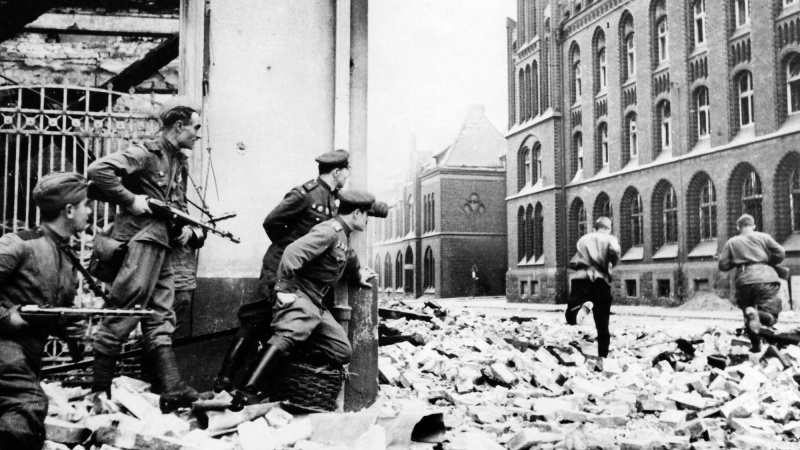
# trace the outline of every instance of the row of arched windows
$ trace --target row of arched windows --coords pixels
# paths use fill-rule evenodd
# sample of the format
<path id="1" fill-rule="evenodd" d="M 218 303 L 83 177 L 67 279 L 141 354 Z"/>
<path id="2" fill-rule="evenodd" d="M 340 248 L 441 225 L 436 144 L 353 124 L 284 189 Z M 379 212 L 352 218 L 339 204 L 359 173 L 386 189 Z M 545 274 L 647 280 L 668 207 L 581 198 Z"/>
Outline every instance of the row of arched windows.
<path id="1" fill-rule="evenodd" d="M 543 245 L 544 241 L 544 224 L 542 212 L 543 208 L 541 203 L 537 203 L 535 208 L 529 204 L 526 208 L 521 206 L 518 211 L 518 258 L 521 263 L 539 263 L 544 253 Z"/>
<path id="2" fill-rule="evenodd" d="M 407 248 L 404 258 L 402 251 L 398 251 L 393 262 L 391 257 L 388 253 L 382 259 L 380 255 L 375 256 L 374 265 L 374 269 L 378 274 L 380 282 L 380 288 L 385 289 L 405 289 L 409 292 L 413 290 L 413 270 L 406 270 L 406 267 L 413 266 L 414 262 L 413 253 L 411 248 Z M 423 290 L 435 289 L 435 259 L 431 247 L 427 247 L 424 255 L 422 271 L 423 271 Z"/>
<path id="3" fill-rule="evenodd" d="M 656 185 L 650 199 L 650 243 L 654 252 L 666 245 L 676 245 L 684 232 L 688 251 L 704 241 L 715 241 L 718 237 L 718 197 L 714 181 L 705 171 L 699 171 L 691 178 L 686 191 L 686 217 L 681 217 L 677 193 L 669 181 L 662 179 Z M 726 221 L 728 236 L 736 234 L 735 221 L 742 213 L 753 215 L 758 230 L 763 230 L 763 192 L 761 178 L 753 166 L 748 163 L 739 163 L 729 177 L 726 204 L 728 213 Z M 776 238 L 783 241 L 791 234 L 800 232 L 800 154 L 790 152 L 779 165 L 776 174 Z M 625 191 L 619 205 L 621 215 L 615 225 L 621 227 L 613 233 L 619 237 L 623 253 L 635 247 L 643 247 L 645 243 L 645 221 L 644 202 L 637 188 L 630 185 Z M 572 250 L 579 237 L 591 231 L 593 221 L 602 216 L 613 218 L 614 214 L 611 199 L 604 191 L 597 196 L 590 215 L 582 199 L 578 197 L 572 200 L 568 213 L 568 240 Z M 519 228 L 520 232 L 518 254 L 526 256 L 532 251 L 529 247 L 529 237 L 527 216 L 524 209 L 520 208 Z M 681 230 L 680 223 L 686 223 L 685 229 Z"/>

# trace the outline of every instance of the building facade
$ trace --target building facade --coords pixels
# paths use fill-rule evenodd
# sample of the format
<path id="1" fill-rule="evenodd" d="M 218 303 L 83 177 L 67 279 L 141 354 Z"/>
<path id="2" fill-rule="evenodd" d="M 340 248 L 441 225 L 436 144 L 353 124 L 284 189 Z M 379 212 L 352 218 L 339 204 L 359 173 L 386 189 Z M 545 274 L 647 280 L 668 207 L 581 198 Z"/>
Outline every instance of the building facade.
<path id="1" fill-rule="evenodd" d="M 372 227 L 371 260 L 380 277 L 379 288 L 385 295 L 418 297 L 425 295 L 443 298 L 465 296 L 503 295 L 505 288 L 506 255 L 505 186 L 505 171 L 502 158 L 505 148 L 503 136 L 484 116 L 482 107 L 472 107 L 462 128 L 451 145 L 431 158 L 421 158 L 411 149 L 408 180 L 393 193 L 389 217 L 375 221 Z"/>
<path id="2" fill-rule="evenodd" d="M 508 21 L 509 130 L 507 140 L 508 296 L 519 301 L 564 301 L 568 290 L 568 266 L 578 240 L 599 216 L 610 216 L 623 250 L 622 262 L 614 270 L 613 294 L 617 302 L 640 304 L 679 304 L 699 291 L 712 291 L 723 297 L 731 296 L 730 274 L 717 271 L 716 256 L 726 241 L 737 233 L 735 221 L 744 212 L 754 215 L 758 229 L 771 234 L 787 249 L 787 264 L 796 274 L 800 268 L 800 82 L 800 0 L 766 0 L 757 4 L 748 0 L 627 0 L 571 1 L 519 0 L 517 21 Z"/>

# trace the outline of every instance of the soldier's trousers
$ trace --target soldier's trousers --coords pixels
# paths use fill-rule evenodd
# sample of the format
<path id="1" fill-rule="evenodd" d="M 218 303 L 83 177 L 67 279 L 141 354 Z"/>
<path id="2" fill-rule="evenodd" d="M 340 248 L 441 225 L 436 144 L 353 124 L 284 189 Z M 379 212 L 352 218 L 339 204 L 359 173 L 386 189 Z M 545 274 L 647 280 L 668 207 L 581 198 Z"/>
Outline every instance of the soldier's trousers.
<path id="1" fill-rule="evenodd" d="M 266 335 L 268 331 L 273 317 L 272 308 L 274 304 L 274 288 L 277 281 L 276 273 L 270 269 L 262 266 L 256 292 L 252 300 L 241 305 L 238 312 L 238 316 L 241 326 L 238 332 L 239 337 L 255 336 L 262 337 Z"/>
<path id="2" fill-rule="evenodd" d="M 172 266 L 166 262 L 167 248 L 156 243 L 135 241 L 128 244 L 128 251 L 123 265 L 112 286 L 109 296 L 114 307 L 123 308 L 132 308 L 136 305 L 156 311 L 154 315 L 146 318 L 108 317 L 99 325 L 95 341 L 95 350 L 106 355 L 116 355 L 122 352 L 122 346 L 140 321 L 147 353 L 157 347 L 172 344 L 172 337 L 175 327 L 175 314 L 172 308 L 174 299 L 174 284 Z"/>
<path id="3" fill-rule="evenodd" d="M 349 363 L 352 356 L 352 348 L 345 331 L 333 317 L 331 313 L 314 302 L 304 292 L 296 291 L 296 301 L 280 307 L 277 303 L 273 309 L 273 318 L 270 329 L 272 334 L 268 343 L 287 353 L 292 353 L 298 347 L 309 353 L 319 352 L 330 362 L 343 365 Z"/>
<path id="4" fill-rule="evenodd" d="M 44 422 L 48 408 L 48 400 L 40 385 L 41 356 L 27 350 L 22 345 L 10 340 L 0 339 L 0 449 L 39 450 L 45 441 L 45 429 Z"/>
<path id="5" fill-rule="evenodd" d="M 571 289 L 565 314 L 566 319 L 568 324 L 574 325 L 576 322 L 577 315 L 584 303 L 591 301 L 593 305 L 592 311 L 598 336 L 597 338 L 598 348 L 598 356 L 603 358 L 608 356 L 610 341 L 609 321 L 612 299 L 610 286 L 604 279 L 598 279 L 594 281 L 587 279 L 573 279 L 571 282 Z"/>

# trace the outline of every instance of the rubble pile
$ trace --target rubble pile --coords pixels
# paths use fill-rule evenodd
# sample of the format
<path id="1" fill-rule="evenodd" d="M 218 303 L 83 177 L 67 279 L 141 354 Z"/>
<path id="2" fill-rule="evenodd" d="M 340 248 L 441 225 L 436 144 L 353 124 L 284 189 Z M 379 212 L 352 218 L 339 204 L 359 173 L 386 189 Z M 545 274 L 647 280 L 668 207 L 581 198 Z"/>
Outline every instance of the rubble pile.
<path id="1" fill-rule="evenodd" d="M 443 410 L 450 449 L 601 449 L 722 448 L 761 449 L 800 448 L 800 390 L 800 349 L 793 344 L 781 350 L 765 344 L 766 352 L 749 354 L 749 341 L 721 328 L 699 329 L 694 324 L 655 332 L 649 325 L 612 329 L 611 358 L 597 359 L 594 324 L 570 327 L 552 320 L 504 320 L 481 317 L 467 311 L 424 321 L 401 318 L 384 321 L 384 327 L 397 335 L 421 336 L 425 343 L 416 347 L 411 341 L 382 346 L 379 363 L 386 408 L 400 409 L 408 398 L 424 399 Z M 423 311 L 435 316 L 436 310 L 428 307 Z"/>
<path id="2" fill-rule="evenodd" d="M 692 324 L 660 330 L 650 325 L 612 326 L 611 358 L 598 360 L 593 323 L 570 327 L 557 320 L 487 318 L 468 311 L 448 312 L 432 301 L 416 312 L 399 302 L 381 308 L 379 368 L 382 394 L 376 406 L 360 413 L 303 414 L 277 402 L 251 406 L 237 413 L 226 410 L 230 395 L 223 393 L 172 414 L 161 414 L 157 397 L 143 381 L 120 376 L 114 380 L 110 399 L 81 388 L 66 388 L 57 383 L 42 384 L 50 400 L 46 450 L 138 450 L 244 450 L 259 449 L 340 450 L 427 449 L 448 450 L 603 449 L 779 449 L 800 448 L 800 348 L 793 344 L 780 349 L 765 345 L 765 352 L 749 354 L 749 341 L 723 328 L 702 329 Z"/>

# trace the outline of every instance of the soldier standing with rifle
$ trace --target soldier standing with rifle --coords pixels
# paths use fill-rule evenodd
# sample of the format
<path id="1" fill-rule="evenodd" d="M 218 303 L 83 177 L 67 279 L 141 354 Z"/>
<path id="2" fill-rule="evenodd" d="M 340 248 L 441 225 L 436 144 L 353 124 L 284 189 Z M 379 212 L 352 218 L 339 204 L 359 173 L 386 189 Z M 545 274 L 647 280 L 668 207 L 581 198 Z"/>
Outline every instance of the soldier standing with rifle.
<path id="1" fill-rule="evenodd" d="M 174 297 L 174 278 L 172 268 L 167 258 L 172 247 L 181 247 L 198 234 L 189 227 L 171 227 L 169 221 L 154 215 L 148 203 L 148 199 L 170 204 L 180 204 L 185 200 L 187 156 L 180 150 L 191 150 L 200 138 L 201 121 L 198 108 L 188 99 L 176 97 L 164 103 L 159 114 L 162 124 L 161 137 L 106 156 L 92 163 L 88 169 L 89 178 L 96 184 L 102 198 L 120 206 L 111 237 L 116 240 L 127 243 L 127 252 L 121 268 L 112 284 L 109 297 L 115 307 L 124 308 L 145 307 L 154 310 L 155 314 L 147 318 L 112 317 L 105 319 L 99 326 L 95 342 L 94 378 L 92 392 L 109 391 L 118 357 L 124 343 L 140 321 L 143 334 L 146 354 L 156 368 L 157 387 L 160 392 L 162 411 L 167 411 L 181 405 L 187 405 L 198 398 L 197 392 L 186 384 L 180 375 L 172 345 L 172 336 L 175 326 L 175 314 L 172 308 Z"/>
<path id="2" fill-rule="evenodd" d="M 0 238 L 0 449 L 39 449 L 45 441 L 44 421 L 47 414 L 48 401 L 39 384 L 44 347 L 49 334 L 73 342 L 80 340 L 85 333 L 86 322 L 80 318 L 32 317 L 20 315 L 20 306 L 31 305 L 47 307 L 73 306 L 77 283 L 73 260 L 77 260 L 69 246 L 70 237 L 85 229 L 92 212 L 87 205 L 87 182 L 80 174 L 56 172 L 41 177 L 33 192 L 33 198 L 41 213 L 42 226 L 12 234 L 7 234 Z"/>
<path id="3" fill-rule="evenodd" d="M 762 325 L 770 327 L 775 324 L 782 309 L 781 301 L 779 297 L 780 279 L 774 267 L 785 259 L 785 249 L 768 234 L 756 231 L 754 218 L 748 214 L 743 214 L 737 221 L 738 235 L 733 237 L 726 242 L 718 261 L 718 267 L 722 272 L 736 269 L 735 282 L 735 293 L 736 303 L 743 311 L 746 331 L 751 341 L 751 352 L 761 352 L 761 340 L 759 336 Z"/>
<path id="4" fill-rule="evenodd" d="M 233 388 L 233 380 L 245 361 L 249 353 L 258 340 L 264 338 L 271 322 L 277 269 L 284 251 L 290 244 L 308 233 L 315 225 L 333 218 L 337 212 L 337 193 L 345 184 L 350 173 L 349 154 L 346 150 L 335 150 L 321 155 L 315 159 L 319 166 L 319 177 L 289 191 L 284 198 L 268 215 L 262 225 L 272 243 L 265 254 L 257 289 L 253 299 L 240 307 L 238 314 L 241 326 L 230 347 L 223 359 L 222 366 L 214 387 L 214 392 L 229 391 Z"/>
<path id="5" fill-rule="evenodd" d="M 384 203 L 375 201 L 375 197 L 366 191 L 344 190 L 339 193 L 340 202 L 338 215 L 333 219 L 323 222 L 312 228 L 310 232 L 289 245 L 283 253 L 276 275 L 277 281 L 275 288 L 277 298 L 273 310 L 274 316 L 270 325 L 270 338 L 261 353 L 258 364 L 250 375 L 243 389 L 234 391 L 230 409 L 236 411 L 247 405 L 259 402 L 264 381 L 271 375 L 282 359 L 292 353 L 301 354 L 302 361 L 318 366 L 331 364 L 341 366 L 349 363 L 352 353 L 352 348 L 345 331 L 328 310 L 322 301 L 342 276 L 370 287 L 369 281 L 377 275 L 368 267 L 361 268 L 356 255 L 349 245 L 351 232 L 365 230 L 369 216 L 386 217 L 389 207 Z"/>

